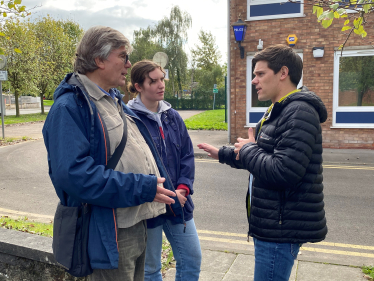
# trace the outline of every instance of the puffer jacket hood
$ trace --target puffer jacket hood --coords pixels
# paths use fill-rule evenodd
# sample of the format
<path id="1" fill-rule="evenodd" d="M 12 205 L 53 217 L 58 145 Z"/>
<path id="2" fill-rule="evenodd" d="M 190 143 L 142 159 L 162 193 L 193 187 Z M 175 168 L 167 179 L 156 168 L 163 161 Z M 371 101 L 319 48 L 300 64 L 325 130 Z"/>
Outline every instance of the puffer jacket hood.
<path id="1" fill-rule="evenodd" d="M 320 123 L 324 123 L 327 119 L 327 111 L 325 106 L 319 96 L 318 96 L 313 92 L 309 90 L 306 86 L 302 86 L 301 91 L 295 93 L 286 98 L 282 103 L 283 106 L 287 106 L 290 102 L 297 100 L 300 101 L 304 101 L 312 105 L 316 110 L 319 115 Z"/>

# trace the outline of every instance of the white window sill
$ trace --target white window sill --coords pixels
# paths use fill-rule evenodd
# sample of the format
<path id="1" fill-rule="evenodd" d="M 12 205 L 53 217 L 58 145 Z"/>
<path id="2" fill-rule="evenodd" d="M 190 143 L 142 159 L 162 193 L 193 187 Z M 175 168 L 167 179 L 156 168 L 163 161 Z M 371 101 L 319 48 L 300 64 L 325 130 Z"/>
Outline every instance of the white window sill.
<path id="1" fill-rule="evenodd" d="M 244 21 L 253 21 L 264 20 L 275 19 L 292 18 L 306 17 L 306 15 L 304 14 L 284 14 L 282 15 L 278 15 L 264 16 L 260 16 L 247 19 Z"/>

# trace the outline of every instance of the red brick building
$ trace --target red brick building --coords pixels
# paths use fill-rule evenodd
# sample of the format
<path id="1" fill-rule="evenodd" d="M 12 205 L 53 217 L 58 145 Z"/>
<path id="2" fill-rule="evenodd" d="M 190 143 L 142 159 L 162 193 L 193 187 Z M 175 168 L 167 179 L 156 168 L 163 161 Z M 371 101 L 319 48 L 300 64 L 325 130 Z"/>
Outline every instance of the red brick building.
<path id="1" fill-rule="evenodd" d="M 235 142 L 236 138 L 246 136 L 248 127 L 253 127 L 260 120 L 268 105 L 263 102 L 258 102 L 256 93 L 252 88 L 252 59 L 261 38 L 264 48 L 274 44 L 287 44 L 286 38 L 294 33 L 299 40 L 293 48 L 302 57 L 304 65 L 302 82 L 298 85 L 304 85 L 321 97 L 326 106 L 328 113 L 328 119 L 322 126 L 324 147 L 333 148 L 365 148 L 374 149 L 374 48 L 369 44 L 374 44 L 373 26 L 367 27 L 368 36 L 363 40 L 353 33 L 342 54 L 337 48 L 345 41 L 346 35 L 340 32 L 345 19 L 335 19 L 333 23 L 328 29 L 324 29 L 317 21 L 316 15 L 312 14 L 312 6 L 303 3 L 299 4 L 290 3 L 285 0 L 228 0 L 230 29 L 228 77 L 229 81 L 228 90 L 230 94 L 229 103 L 229 130 L 230 142 Z M 240 59 L 240 51 L 231 26 L 240 18 L 248 24 L 245 38 L 241 45 L 246 49 L 244 59 Z M 315 47 L 324 49 L 324 56 L 316 58 L 312 54 Z M 363 75 L 366 69 L 371 69 L 371 76 Z M 365 86 L 369 80 L 369 86 Z"/>

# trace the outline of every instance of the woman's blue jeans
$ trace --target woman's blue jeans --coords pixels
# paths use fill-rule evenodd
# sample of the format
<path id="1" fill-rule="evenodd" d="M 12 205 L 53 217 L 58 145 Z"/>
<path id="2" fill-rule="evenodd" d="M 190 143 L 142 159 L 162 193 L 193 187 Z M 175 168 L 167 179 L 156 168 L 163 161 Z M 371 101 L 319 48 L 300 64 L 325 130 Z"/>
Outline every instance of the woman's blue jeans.
<path id="1" fill-rule="evenodd" d="M 184 234 L 184 224 L 177 224 L 173 225 L 168 219 L 163 225 L 151 229 L 147 228 L 147 242 L 145 266 L 145 281 L 162 281 L 161 268 L 162 235 L 163 230 L 172 248 L 175 260 L 176 260 L 176 281 L 197 281 L 199 278 L 201 262 L 201 251 L 200 244 L 195 225 L 194 220 L 192 219 L 186 222 L 186 230 Z"/>
<path id="2" fill-rule="evenodd" d="M 292 269 L 294 261 L 297 257 L 300 248 L 300 244 L 284 243 L 278 243 L 262 241 L 253 237 L 254 242 L 255 254 L 255 262 L 254 281 L 288 281 L 291 274 Z"/>

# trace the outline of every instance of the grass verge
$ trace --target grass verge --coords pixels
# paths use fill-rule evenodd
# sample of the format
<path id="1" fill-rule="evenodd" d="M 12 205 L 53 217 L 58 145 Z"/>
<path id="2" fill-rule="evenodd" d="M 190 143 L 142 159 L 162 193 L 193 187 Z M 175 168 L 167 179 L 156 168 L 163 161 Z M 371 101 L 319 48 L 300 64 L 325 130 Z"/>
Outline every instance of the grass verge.
<path id="1" fill-rule="evenodd" d="M 368 280 L 374 280 L 374 266 L 363 266 L 362 268 L 362 272 L 367 275 L 370 279 Z"/>
<path id="2" fill-rule="evenodd" d="M 32 138 L 25 136 L 21 137 L 23 138 L 11 138 L 13 137 L 0 138 L 0 146 L 5 146 L 19 143 L 24 141 L 31 140 Z"/>
<path id="3" fill-rule="evenodd" d="M 12 115 L 10 116 L 4 116 L 4 123 L 5 125 L 22 123 L 33 122 L 45 121 L 47 114 L 35 113 L 33 114 L 23 114 L 18 117 Z"/>
<path id="4" fill-rule="evenodd" d="M 187 129 L 192 130 L 227 130 L 227 123 L 225 123 L 225 111 L 224 109 L 221 109 L 217 110 L 209 110 L 191 117 L 185 120 L 185 122 Z"/>
<path id="5" fill-rule="evenodd" d="M 6 228 L 38 235 L 49 237 L 53 237 L 53 223 L 42 223 L 31 221 L 29 221 L 27 217 L 16 219 L 12 219 L 7 216 L 0 216 L 0 227 Z M 170 245 L 167 240 L 163 240 L 162 249 L 161 259 L 162 267 L 161 271 L 163 276 L 164 276 L 167 270 L 172 267 L 175 267 L 173 253 Z"/>
<path id="6" fill-rule="evenodd" d="M 44 107 L 45 106 L 52 106 L 54 102 L 54 100 L 43 100 Z"/>
<path id="7" fill-rule="evenodd" d="M 161 270 L 163 277 L 165 276 L 166 272 L 169 268 L 175 267 L 175 262 L 171 246 L 167 240 L 163 240 L 162 246 L 161 261 L 162 266 Z"/>
<path id="8" fill-rule="evenodd" d="M 17 219 L 12 219 L 7 216 L 1 216 L 0 219 L 0 226 L 7 229 L 11 229 L 15 230 L 29 233 L 33 234 L 37 234 L 42 236 L 51 237 L 53 236 L 53 224 L 51 223 L 48 224 L 31 221 L 29 221 L 27 217 L 25 217 Z"/>

